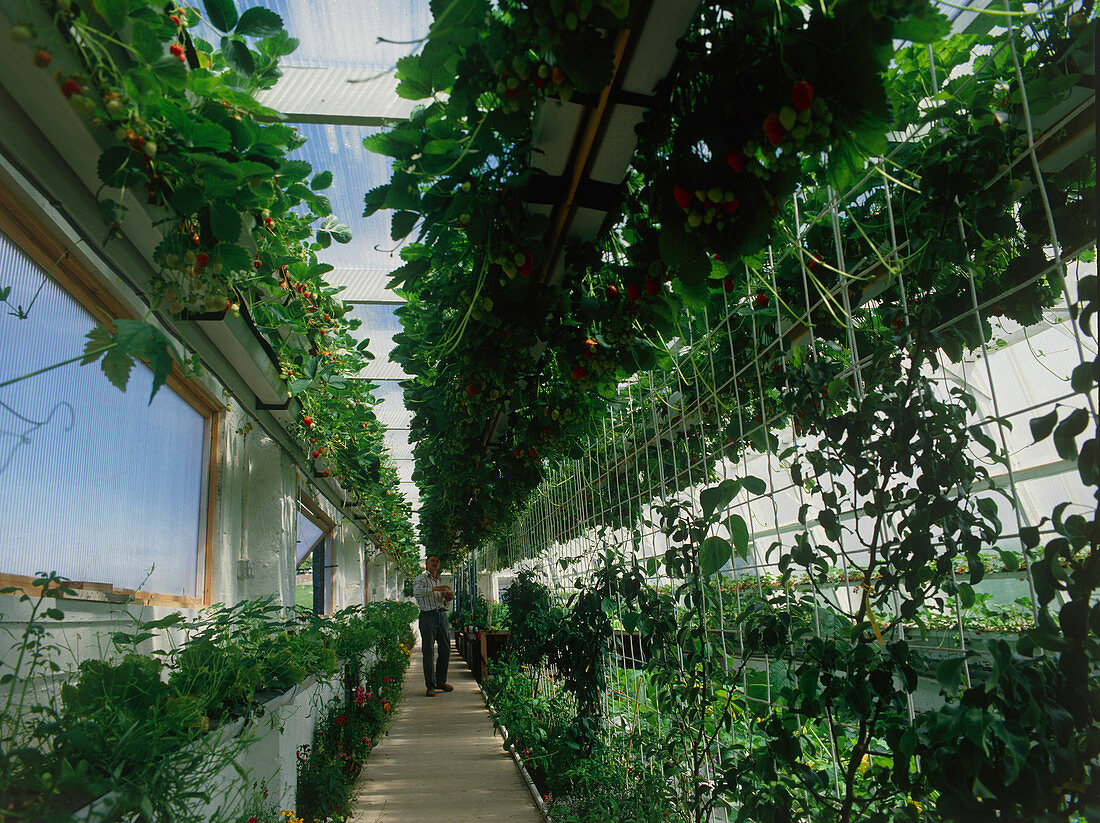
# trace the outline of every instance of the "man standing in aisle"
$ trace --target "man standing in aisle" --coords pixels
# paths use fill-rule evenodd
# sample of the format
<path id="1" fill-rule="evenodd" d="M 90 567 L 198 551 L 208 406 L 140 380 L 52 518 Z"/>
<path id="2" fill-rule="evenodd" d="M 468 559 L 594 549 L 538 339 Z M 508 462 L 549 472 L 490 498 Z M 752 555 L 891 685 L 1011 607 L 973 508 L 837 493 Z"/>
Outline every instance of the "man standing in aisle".
<path id="1" fill-rule="evenodd" d="M 423 665 L 427 697 L 435 697 L 437 689 L 446 692 L 453 691 L 453 687 L 446 680 L 449 658 L 450 635 L 448 630 L 446 606 L 454 597 L 449 586 L 441 582 L 439 577 L 441 565 L 440 556 L 432 554 L 426 558 L 426 571 L 417 576 L 413 585 L 413 595 L 420 609 L 419 628 L 422 643 Z M 436 659 L 436 644 L 438 644 L 438 659 Z"/>

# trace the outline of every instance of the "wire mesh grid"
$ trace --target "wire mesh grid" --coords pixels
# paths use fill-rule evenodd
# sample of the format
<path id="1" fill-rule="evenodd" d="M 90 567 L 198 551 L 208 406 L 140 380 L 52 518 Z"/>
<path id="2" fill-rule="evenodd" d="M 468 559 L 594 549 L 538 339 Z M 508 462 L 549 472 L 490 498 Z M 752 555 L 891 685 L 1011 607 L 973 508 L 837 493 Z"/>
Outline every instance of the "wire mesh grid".
<path id="1" fill-rule="evenodd" d="M 1027 423 L 1056 408 L 1095 411 L 1095 398 L 1070 386 L 1072 371 L 1096 358 L 1096 344 L 1073 323 L 1079 283 L 1092 273 L 1092 235 L 1063 240 L 1048 191 L 1053 173 L 1077 162 L 1086 179 L 1095 167 L 1088 151 L 1067 162 L 1066 126 L 1092 99 L 1046 108 L 1035 123 L 1019 53 L 1021 27 L 1043 28 L 1047 7 L 1019 14 L 1007 5 L 992 27 L 997 42 L 975 58 L 940 67 L 928 48 L 925 107 L 940 93 L 958 96 L 980 90 L 1019 95 L 1023 115 L 1011 126 L 1022 140 L 984 187 L 993 194 L 1008 177 L 1018 180 L 1017 200 L 1012 219 L 1042 223 L 1041 255 L 1026 272 L 994 281 L 986 276 L 989 244 L 956 195 L 943 228 L 967 249 L 962 266 L 949 267 L 950 282 L 922 283 L 918 201 L 928 181 L 910 167 L 933 142 L 927 120 L 898 133 L 885 155 L 848 191 L 801 189 L 794 201 L 785 236 L 758 265 L 743 267 L 744 288 L 727 288 L 719 309 L 683 319 L 680 338 L 666 343 L 675 364 L 621 386 L 618 402 L 589 442 L 585 456 L 555 471 L 500 547 L 502 563 L 535 570 L 563 602 L 610 557 L 623 562 L 683 613 L 705 608 L 666 664 L 688 681 L 701 670 L 694 648 L 709 642 L 720 670 L 709 674 L 710 701 L 690 719 L 709 752 L 701 759 L 681 751 L 694 798 L 709 792 L 708 818 L 723 821 L 733 805 L 722 798 L 728 756 L 751 752 L 756 727 L 780 715 L 814 640 L 833 642 L 841 625 L 868 624 L 880 650 L 900 641 L 908 643 L 923 663 L 894 706 L 906 722 L 943 704 L 936 668 L 957 659 L 966 687 L 995 664 L 987 641 L 1032 625 L 1038 611 L 1024 530 L 1053 534 L 1050 517 L 1058 505 L 1087 506 L 1093 493 L 1077 476 L 1076 463 L 1051 443 L 1034 443 Z M 685 719 L 662 705 L 636 605 L 609 588 L 609 664 L 601 708 L 607 733 L 662 735 Z M 909 403 L 917 421 L 944 414 L 955 428 L 911 444 L 909 464 L 892 467 L 907 479 L 875 488 L 845 455 L 867 444 L 838 440 L 827 419 L 861 407 L 877 407 L 880 422 L 895 412 L 890 403 Z M 859 722 L 826 711 L 822 723 L 796 721 L 809 765 L 827 774 L 838 806 L 853 784 L 852 751 L 859 749 L 856 772 L 891 754 L 882 737 L 864 736 Z M 923 457 L 945 447 L 966 454 L 968 466 L 946 492 L 975 535 L 905 511 L 910 492 L 921 487 Z M 922 550 L 945 576 L 914 611 L 909 595 L 927 581 L 909 579 L 882 548 L 889 543 L 897 553 Z M 774 657 L 758 641 L 762 619 L 778 614 L 803 637 Z M 703 575 L 669 561 L 688 541 L 699 555 L 716 536 L 726 553 Z M 885 327 L 897 346 L 891 385 L 871 342 Z M 704 540 L 685 540 L 685 521 L 717 500 L 722 508 L 706 518 Z M 922 326 L 919 303 L 940 299 L 936 322 Z M 786 374 L 797 375 L 793 403 L 774 388 Z M 878 438 L 900 431 L 883 424 Z"/>

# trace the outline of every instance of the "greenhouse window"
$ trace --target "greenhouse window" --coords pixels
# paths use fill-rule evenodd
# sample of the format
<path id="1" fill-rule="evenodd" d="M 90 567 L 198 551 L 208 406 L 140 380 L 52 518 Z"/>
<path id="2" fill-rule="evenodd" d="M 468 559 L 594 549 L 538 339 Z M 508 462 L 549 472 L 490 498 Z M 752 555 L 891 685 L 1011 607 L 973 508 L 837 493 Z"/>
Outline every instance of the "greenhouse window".
<path id="1" fill-rule="evenodd" d="M 177 380 L 150 400 L 153 373 L 140 362 L 129 376 L 128 392 L 120 392 L 99 369 L 81 367 L 78 358 L 98 317 L 107 317 L 104 307 L 83 304 L 61 285 L 70 262 L 30 257 L 6 235 L 0 233 L 0 290 L 8 289 L 0 329 L 0 383 L 7 383 L 0 391 L 0 481 L 5 489 L 0 504 L 0 575 L 15 580 L 52 570 L 95 591 L 138 590 L 199 601 L 204 598 L 211 440 L 216 421 L 215 412 Z"/>

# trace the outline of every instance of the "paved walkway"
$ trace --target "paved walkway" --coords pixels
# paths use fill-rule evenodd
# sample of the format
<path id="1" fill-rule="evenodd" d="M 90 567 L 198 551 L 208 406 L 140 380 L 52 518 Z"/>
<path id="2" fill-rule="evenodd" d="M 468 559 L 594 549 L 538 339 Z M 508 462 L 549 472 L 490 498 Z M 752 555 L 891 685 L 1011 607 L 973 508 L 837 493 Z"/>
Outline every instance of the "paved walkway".
<path id="1" fill-rule="evenodd" d="M 373 750 L 355 788 L 359 796 L 353 801 L 351 823 L 434 823 L 456 819 L 466 823 L 541 823 L 542 819 L 509 754 L 502 749 L 501 737 L 495 733 L 472 672 L 452 646 L 448 679 L 455 691 L 427 698 L 424 693 L 420 644 L 412 652 L 412 661 L 405 678 L 404 698 L 385 741 Z"/>

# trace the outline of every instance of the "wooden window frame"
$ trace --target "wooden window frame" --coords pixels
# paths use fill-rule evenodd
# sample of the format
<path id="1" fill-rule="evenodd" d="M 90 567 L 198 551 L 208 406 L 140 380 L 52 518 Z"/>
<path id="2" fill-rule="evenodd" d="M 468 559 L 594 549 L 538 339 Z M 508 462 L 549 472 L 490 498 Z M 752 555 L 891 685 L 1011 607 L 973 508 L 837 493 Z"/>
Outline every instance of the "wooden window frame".
<path id="1" fill-rule="evenodd" d="M 335 549 L 336 524 L 304 491 L 299 491 L 298 498 L 299 511 L 316 526 L 321 530 L 321 536 L 314 544 L 303 558 L 312 554 L 313 548 L 323 540 L 328 548 Z M 333 588 L 335 564 L 329 562 L 328 551 L 326 551 L 322 568 L 322 574 L 328 575 L 325 581 L 326 601 L 326 610 L 322 615 L 331 615 L 334 610 L 334 595 Z M 316 565 L 314 565 L 314 576 L 317 572 Z"/>
<path id="2" fill-rule="evenodd" d="M 196 549 L 196 581 L 201 578 L 202 598 L 117 588 L 113 584 L 94 581 L 70 581 L 67 585 L 77 593 L 72 599 L 196 609 L 212 603 L 217 480 L 220 434 L 224 421 L 225 407 L 202 386 L 184 375 L 177 363 L 173 362 L 172 370 L 165 384 L 204 419 L 207 480 L 203 492 L 205 507 L 205 533 Z M 120 301 L 71 253 L 71 249 L 0 180 L 0 231 L 38 266 L 98 322 L 113 328 L 115 319 L 139 319 Z M 40 590 L 32 585 L 34 578 L 0 572 L 0 586 L 12 586 L 36 597 Z"/>

